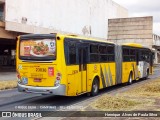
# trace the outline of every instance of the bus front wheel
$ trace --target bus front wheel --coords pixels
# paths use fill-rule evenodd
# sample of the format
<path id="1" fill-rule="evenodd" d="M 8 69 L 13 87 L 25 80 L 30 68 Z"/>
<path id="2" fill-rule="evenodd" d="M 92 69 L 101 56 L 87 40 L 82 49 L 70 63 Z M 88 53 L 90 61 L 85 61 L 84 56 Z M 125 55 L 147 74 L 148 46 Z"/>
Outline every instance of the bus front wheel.
<path id="1" fill-rule="evenodd" d="M 96 96 L 98 94 L 99 90 L 99 82 L 97 78 L 94 78 L 92 85 L 91 94 L 92 96 Z"/>
<path id="2" fill-rule="evenodd" d="M 144 76 L 144 80 L 147 80 L 149 75 L 149 69 L 148 68 L 146 74 L 147 74 L 145 78 Z"/>

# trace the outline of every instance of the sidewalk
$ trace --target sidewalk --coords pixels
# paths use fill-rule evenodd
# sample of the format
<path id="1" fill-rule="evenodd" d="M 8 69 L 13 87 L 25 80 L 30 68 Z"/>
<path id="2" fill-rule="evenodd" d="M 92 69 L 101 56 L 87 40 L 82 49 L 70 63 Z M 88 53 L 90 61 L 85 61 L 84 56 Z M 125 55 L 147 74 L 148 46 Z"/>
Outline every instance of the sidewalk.
<path id="1" fill-rule="evenodd" d="M 5 80 L 16 80 L 17 79 L 16 76 L 16 72 L 0 72 L 0 81 Z"/>
<path id="2" fill-rule="evenodd" d="M 3 67 L 5 66 L 0 66 L 0 81 L 5 80 L 16 80 L 16 71 L 14 66 L 7 66 Z"/>

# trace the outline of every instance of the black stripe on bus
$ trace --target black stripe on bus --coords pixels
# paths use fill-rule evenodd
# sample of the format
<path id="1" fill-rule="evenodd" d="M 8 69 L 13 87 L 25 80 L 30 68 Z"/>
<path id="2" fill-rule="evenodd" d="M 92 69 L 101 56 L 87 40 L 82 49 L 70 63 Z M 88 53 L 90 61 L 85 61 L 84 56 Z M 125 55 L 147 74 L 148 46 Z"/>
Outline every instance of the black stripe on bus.
<path id="1" fill-rule="evenodd" d="M 107 87 L 106 86 L 104 76 L 101 65 L 100 67 L 100 71 L 102 82 L 103 88 Z"/>

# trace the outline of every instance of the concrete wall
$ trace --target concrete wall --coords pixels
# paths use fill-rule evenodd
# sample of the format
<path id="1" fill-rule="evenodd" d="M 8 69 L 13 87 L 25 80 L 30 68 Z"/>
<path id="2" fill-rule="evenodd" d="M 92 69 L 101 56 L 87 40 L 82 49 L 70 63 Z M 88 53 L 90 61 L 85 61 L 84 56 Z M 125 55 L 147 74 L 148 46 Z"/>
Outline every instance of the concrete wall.
<path id="1" fill-rule="evenodd" d="M 0 41 L 1 43 L 1 38 L 4 39 L 2 38 L 7 39 L 11 39 L 15 40 L 15 39 L 18 34 L 14 32 L 10 31 L 6 31 L 5 28 L 5 23 L 0 21 Z"/>
<path id="2" fill-rule="evenodd" d="M 153 34 L 153 46 L 152 46 L 154 50 L 155 54 L 155 61 L 153 62 L 157 63 L 160 63 L 160 36 L 155 34 Z"/>
<path id="3" fill-rule="evenodd" d="M 109 26 L 108 35 L 108 40 L 117 43 L 139 43 L 149 47 L 152 48 L 153 42 L 152 36 L 153 32 L 153 18 L 151 17 L 136 17 L 134 18 L 129 18 L 113 19 L 109 19 L 108 26 Z"/>
<path id="4" fill-rule="evenodd" d="M 0 0 L 0 4 L 3 3 L 5 3 L 5 0 Z"/>
<path id="5" fill-rule="evenodd" d="M 6 0 L 6 7 L 5 20 L 6 24 L 5 29 L 11 31 L 15 31 L 27 33 L 43 33 L 60 32 L 64 32 L 92 36 L 96 37 L 107 38 L 108 28 L 108 19 L 113 18 L 119 18 L 128 17 L 128 11 L 124 8 L 117 4 L 111 0 Z"/>
<path id="6" fill-rule="evenodd" d="M 155 34 L 153 34 L 153 46 L 158 47 L 159 47 L 159 51 L 160 49 L 160 36 Z"/>

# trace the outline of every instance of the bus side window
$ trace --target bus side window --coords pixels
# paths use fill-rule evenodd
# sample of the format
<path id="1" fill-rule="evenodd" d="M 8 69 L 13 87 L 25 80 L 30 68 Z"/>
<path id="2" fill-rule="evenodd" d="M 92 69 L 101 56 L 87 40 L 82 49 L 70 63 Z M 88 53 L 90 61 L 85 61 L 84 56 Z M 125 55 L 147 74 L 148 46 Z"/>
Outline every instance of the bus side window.
<path id="1" fill-rule="evenodd" d="M 77 51 L 76 53 L 76 43 L 74 42 L 69 42 L 69 64 L 77 64 L 77 62 L 76 57 L 77 59 L 76 55 Z"/>
<path id="2" fill-rule="evenodd" d="M 150 51 L 148 49 L 146 52 L 146 62 L 148 62 L 149 64 L 150 60 Z"/>
<path id="3" fill-rule="evenodd" d="M 134 49 L 130 49 L 130 61 L 136 61 L 136 50 Z"/>
<path id="4" fill-rule="evenodd" d="M 67 65 L 69 64 L 69 44 L 68 40 L 65 40 L 68 38 L 65 38 L 64 45 L 65 60 Z"/>
<path id="5" fill-rule="evenodd" d="M 89 57 L 88 59 L 89 56 L 88 54 L 89 54 L 88 50 L 89 52 L 88 47 L 89 46 L 88 43 L 81 43 L 79 42 L 78 44 L 78 41 L 76 46 L 78 46 L 76 48 L 78 52 L 77 56 L 78 60 L 78 64 L 87 64 L 88 62 Z M 83 61 L 82 62 L 81 57 L 83 57 Z M 83 50 L 83 56 L 81 53 Z"/>
<path id="6" fill-rule="evenodd" d="M 148 50 L 141 50 L 141 60 L 147 62 L 149 62 L 150 61 L 150 57 L 149 52 Z"/>
<path id="7" fill-rule="evenodd" d="M 90 44 L 90 62 L 99 62 L 99 55 L 98 44 Z"/>
<path id="8" fill-rule="evenodd" d="M 128 48 L 123 48 L 123 61 L 126 62 L 130 61 L 129 50 Z"/>
<path id="9" fill-rule="evenodd" d="M 145 51 L 143 49 L 142 54 L 142 60 L 145 61 L 146 61 L 147 57 Z"/>
<path id="10" fill-rule="evenodd" d="M 108 61 L 107 50 L 107 49 L 106 45 L 100 45 L 99 48 L 100 58 L 100 62 L 104 62 Z"/>
<path id="11" fill-rule="evenodd" d="M 123 48 L 123 61 L 126 62 L 136 61 L 137 60 L 136 57 L 136 53 L 137 55 L 135 48 Z"/>
<path id="12" fill-rule="evenodd" d="M 114 51 L 115 53 L 114 46 L 113 45 L 109 45 L 108 47 L 107 45 L 107 49 L 108 61 L 110 62 L 114 62 L 115 60 L 115 55 Z"/>
<path id="13" fill-rule="evenodd" d="M 129 55 L 129 49 L 125 48 L 123 50 L 123 55 Z"/>
<path id="14" fill-rule="evenodd" d="M 139 50 L 137 48 L 136 53 L 136 64 L 139 65 L 139 60 L 140 62 L 139 57 Z"/>

